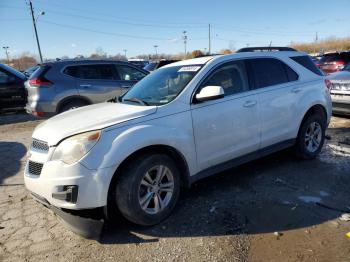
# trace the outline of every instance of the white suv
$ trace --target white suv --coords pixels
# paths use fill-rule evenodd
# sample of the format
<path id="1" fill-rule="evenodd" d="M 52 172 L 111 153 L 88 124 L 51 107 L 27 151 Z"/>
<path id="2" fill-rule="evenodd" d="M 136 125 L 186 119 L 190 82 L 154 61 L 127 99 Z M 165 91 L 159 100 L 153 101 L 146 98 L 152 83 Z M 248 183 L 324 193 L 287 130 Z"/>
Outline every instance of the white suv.
<path id="1" fill-rule="evenodd" d="M 206 57 L 177 62 L 163 67 L 143 79 L 115 103 L 102 103 L 72 110 L 49 119 L 35 129 L 24 176 L 26 187 L 37 199 L 46 205 L 65 212 L 100 208 L 108 215 L 117 210 L 128 220 L 141 225 L 152 225 L 160 222 L 170 214 L 176 204 L 181 186 L 190 186 L 193 182 L 221 171 L 288 147 L 293 147 L 298 156 L 307 159 L 315 158 L 321 150 L 332 111 L 327 81 L 306 54 L 284 48 L 274 51 L 254 52 L 250 49 L 230 55 Z"/>

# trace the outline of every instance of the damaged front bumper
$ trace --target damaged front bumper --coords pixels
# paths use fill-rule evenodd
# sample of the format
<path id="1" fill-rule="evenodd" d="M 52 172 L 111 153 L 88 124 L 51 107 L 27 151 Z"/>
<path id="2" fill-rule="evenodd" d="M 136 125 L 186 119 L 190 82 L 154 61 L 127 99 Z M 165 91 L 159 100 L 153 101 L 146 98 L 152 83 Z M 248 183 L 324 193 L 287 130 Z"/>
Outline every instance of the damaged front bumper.
<path id="1" fill-rule="evenodd" d="M 99 239 L 101 235 L 105 221 L 103 207 L 99 208 L 91 209 L 77 210 L 73 210 L 58 208 L 52 205 L 44 198 L 32 192 L 31 193 L 32 197 L 37 201 L 52 211 L 62 219 L 63 223 L 66 227 L 68 229 L 81 236 L 85 238 L 92 239 Z"/>

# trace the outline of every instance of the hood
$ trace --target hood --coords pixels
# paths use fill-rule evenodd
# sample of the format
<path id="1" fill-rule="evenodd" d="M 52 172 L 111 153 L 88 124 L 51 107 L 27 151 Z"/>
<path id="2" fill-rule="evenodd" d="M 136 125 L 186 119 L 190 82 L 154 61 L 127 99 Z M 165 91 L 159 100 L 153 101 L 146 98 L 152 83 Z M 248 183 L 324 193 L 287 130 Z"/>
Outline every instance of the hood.
<path id="1" fill-rule="evenodd" d="M 138 118 L 152 114 L 156 112 L 157 108 L 156 106 L 143 106 L 115 103 L 99 103 L 101 104 L 96 104 L 71 110 L 51 118 L 40 124 L 34 131 L 33 138 L 44 141 L 49 143 L 50 146 L 55 145 L 64 138 L 80 133 L 100 129 L 130 120 Z"/>
<path id="2" fill-rule="evenodd" d="M 346 71 L 338 71 L 340 72 L 336 72 L 331 74 L 327 76 L 328 79 L 332 81 L 350 81 L 350 72 Z"/>

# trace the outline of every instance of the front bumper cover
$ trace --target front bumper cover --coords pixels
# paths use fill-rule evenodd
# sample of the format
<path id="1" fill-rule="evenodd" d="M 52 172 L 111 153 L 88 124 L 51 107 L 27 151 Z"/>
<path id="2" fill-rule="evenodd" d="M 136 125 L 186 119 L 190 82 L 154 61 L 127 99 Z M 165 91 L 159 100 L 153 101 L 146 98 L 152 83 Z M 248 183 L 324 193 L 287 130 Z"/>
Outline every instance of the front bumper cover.
<path id="1" fill-rule="evenodd" d="M 99 239 L 101 235 L 105 222 L 103 208 L 104 207 L 92 209 L 76 210 L 70 210 L 66 209 L 58 208 L 52 205 L 44 198 L 32 192 L 31 193 L 32 197 L 47 208 L 51 210 L 62 219 L 64 225 L 68 229 L 81 236 L 85 238 L 92 239 Z"/>

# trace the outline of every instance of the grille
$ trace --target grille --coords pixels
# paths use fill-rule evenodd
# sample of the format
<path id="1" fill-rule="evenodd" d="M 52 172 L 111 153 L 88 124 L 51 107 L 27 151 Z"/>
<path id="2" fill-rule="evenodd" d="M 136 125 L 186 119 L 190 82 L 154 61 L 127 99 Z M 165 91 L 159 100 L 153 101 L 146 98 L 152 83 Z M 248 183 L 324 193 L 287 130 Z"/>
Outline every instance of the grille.
<path id="1" fill-rule="evenodd" d="M 32 162 L 34 161 L 29 161 L 29 165 L 28 168 L 29 174 L 33 175 L 40 176 L 43 166 L 43 164 L 42 163 Z"/>
<path id="2" fill-rule="evenodd" d="M 39 140 L 33 139 L 31 147 L 34 149 L 36 149 L 42 151 L 47 152 L 49 151 L 49 147 L 47 143 Z"/>
<path id="3" fill-rule="evenodd" d="M 332 90 L 343 91 L 350 91 L 350 83 L 332 83 Z"/>

